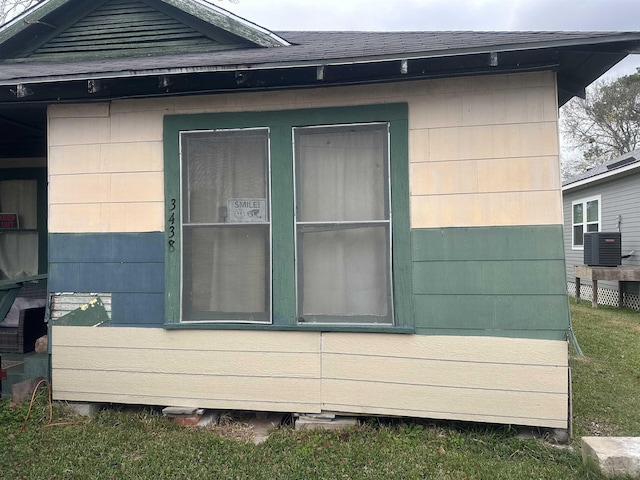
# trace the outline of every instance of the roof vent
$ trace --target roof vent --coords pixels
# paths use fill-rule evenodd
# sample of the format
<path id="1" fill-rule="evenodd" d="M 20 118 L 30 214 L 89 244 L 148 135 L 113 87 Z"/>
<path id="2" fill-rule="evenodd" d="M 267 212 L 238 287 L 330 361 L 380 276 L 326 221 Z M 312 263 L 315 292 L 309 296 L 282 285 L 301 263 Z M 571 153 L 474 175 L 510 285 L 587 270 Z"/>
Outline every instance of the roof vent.
<path id="1" fill-rule="evenodd" d="M 612 170 L 632 163 L 636 161 L 636 159 L 633 155 L 613 163 L 607 165 L 607 170 Z"/>

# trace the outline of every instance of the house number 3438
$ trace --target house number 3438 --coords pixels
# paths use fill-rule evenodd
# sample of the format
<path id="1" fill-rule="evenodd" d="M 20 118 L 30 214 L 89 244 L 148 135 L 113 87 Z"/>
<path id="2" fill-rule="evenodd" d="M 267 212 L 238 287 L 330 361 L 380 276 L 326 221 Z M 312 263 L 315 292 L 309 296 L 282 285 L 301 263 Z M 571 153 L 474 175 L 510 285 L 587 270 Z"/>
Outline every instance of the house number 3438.
<path id="1" fill-rule="evenodd" d="M 171 198 L 170 201 L 168 221 L 168 248 L 169 252 L 175 252 L 176 249 L 175 244 L 175 212 L 177 203 L 175 198 Z"/>

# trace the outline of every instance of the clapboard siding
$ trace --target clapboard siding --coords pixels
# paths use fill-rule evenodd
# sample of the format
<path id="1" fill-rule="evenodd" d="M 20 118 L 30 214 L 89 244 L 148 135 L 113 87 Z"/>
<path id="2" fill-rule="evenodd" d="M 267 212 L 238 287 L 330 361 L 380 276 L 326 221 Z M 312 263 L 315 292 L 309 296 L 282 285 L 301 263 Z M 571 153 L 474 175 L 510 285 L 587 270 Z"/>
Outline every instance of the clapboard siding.
<path id="1" fill-rule="evenodd" d="M 567 428 L 568 351 L 566 342 L 483 337 L 421 336 L 345 333 L 245 331 L 169 331 L 158 329 L 63 327 L 53 325 L 52 337 L 53 396 L 60 400 L 177 405 L 224 409 L 248 409 L 310 413 L 328 410 L 337 412 L 440 418 Z"/>
<path id="2" fill-rule="evenodd" d="M 416 332 L 422 334 L 436 334 L 521 336 L 531 338 L 564 339 L 569 325 L 569 315 L 564 274 L 565 266 L 562 244 L 562 227 L 558 225 L 526 226 L 434 229 L 414 229 L 412 234 L 413 282 Z"/>
<path id="3" fill-rule="evenodd" d="M 49 110 L 49 151 L 52 167 L 50 171 L 50 232 L 64 233 L 160 231 L 164 230 L 162 175 L 163 118 L 167 115 L 278 110 L 403 103 L 409 104 L 409 139 L 411 226 L 417 228 L 547 225 L 562 224 L 557 137 L 557 114 L 554 77 L 551 71 L 525 74 L 492 75 L 489 82 L 481 77 L 360 86 L 309 89 L 302 91 L 261 92 L 145 100 L 122 100 L 92 105 L 53 105 Z M 126 186 L 138 181 L 136 190 Z"/>
<path id="4" fill-rule="evenodd" d="M 601 195 L 601 231 L 617 231 L 617 216 L 621 215 L 622 250 L 624 255 L 635 249 L 636 255 L 623 260 L 623 265 L 640 267 L 640 172 L 621 177 L 614 177 L 604 182 L 581 188 L 565 191 L 563 196 L 564 228 L 564 238 L 566 254 L 566 281 L 575 282 L 574 266 L 584 264 L 583 250 L 572 249 L 572 202 L 598 195 Z M 618 286 L 617 282 L 599 281 L 598 287 L 617 290 Z M 582 279 L 585 284 L 590 284 L 590 280 Z"/>

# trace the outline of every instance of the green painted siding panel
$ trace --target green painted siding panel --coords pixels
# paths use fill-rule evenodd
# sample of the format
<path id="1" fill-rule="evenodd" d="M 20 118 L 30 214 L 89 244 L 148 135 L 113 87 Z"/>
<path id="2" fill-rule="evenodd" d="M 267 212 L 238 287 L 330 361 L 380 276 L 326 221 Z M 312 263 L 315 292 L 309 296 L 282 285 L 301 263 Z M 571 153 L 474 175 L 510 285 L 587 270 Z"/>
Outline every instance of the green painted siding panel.
<path id="1" fill-rule="evenodd" d="M 415 230 L 412 237 L 414 261 L 479 260 L 538 260 L 553 259 L 564 260 L 564 254 L 562 226 L 558 225 L 546 226 L 486 227 Z"/>
<path id="2" fill-rule="evenodd" d="M 502 294 L 515 295 L 527 294 L 544 295 L 566 293 L 566 284 L 564 278 L 564 260 L 488 260 L 486 261 L 456 261 L 416 262 L 413 269 L 414 293 L 419 294 L 437 294 L 498 295 Z"/>
<path id="3" fill-rule="evenodd" d="M 415 295 L 417 317 L 416 324 L 423 328 L 505 330 L 566 330 L 568 317 L 564 317 L 564 322 L 560 323 L 557 313 L 566 311 L 568 298 L 564 295 L 461 295 Z M 446 311 L 446 315 L 441 314 Z"/>
<path id="4" fill-rule="evenodd" d="M 489 335 L 511 337 L 553 339 L 564 339 L 569 325 L 569 312 L 564 274 L 565 266 L 561 225 L 541 226 L 457 228 L 413 230 L 412 235 L 413 282 L 416 333 L 427 335 Z"/>

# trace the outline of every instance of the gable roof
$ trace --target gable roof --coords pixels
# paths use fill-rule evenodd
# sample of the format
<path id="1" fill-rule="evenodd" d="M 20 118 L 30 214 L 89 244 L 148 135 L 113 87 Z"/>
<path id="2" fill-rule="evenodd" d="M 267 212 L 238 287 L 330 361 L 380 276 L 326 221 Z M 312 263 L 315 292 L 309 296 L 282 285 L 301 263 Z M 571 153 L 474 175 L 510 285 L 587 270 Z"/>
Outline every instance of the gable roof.
<path id="1" fill-rule="evenodd" d="M 30 9 L 0 28 L 0 58 L 27 61 L 45 61 L 50 60 L 73 61 L 79 59 L 153 55 L 247 47 L 270 47 L 287 45 L 287 42 L 267 30 L 202 0 L 45 0 Z"/>
<path id="2" fill-rule="evenodd" d="M 565 191 L 587 186 L 589 186 L 633 173 L 640 168 L 640 147 L 603 164 L 599 165 L 565 180 L 562 185 L 562 190 Z"/>

